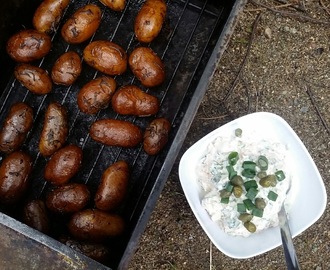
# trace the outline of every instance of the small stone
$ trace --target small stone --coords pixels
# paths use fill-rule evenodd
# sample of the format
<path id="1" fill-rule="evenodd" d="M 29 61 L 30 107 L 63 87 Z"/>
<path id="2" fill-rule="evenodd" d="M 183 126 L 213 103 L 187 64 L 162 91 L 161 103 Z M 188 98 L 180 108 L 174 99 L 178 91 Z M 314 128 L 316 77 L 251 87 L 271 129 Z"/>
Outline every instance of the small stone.
<path id="1" fill-rule="evenodd" d="M 270 28 L 268 27 L 266 27 L 264 33 L 265 31 L 265 36 L 270 39 L 272 36 L 272 32 Z"/>

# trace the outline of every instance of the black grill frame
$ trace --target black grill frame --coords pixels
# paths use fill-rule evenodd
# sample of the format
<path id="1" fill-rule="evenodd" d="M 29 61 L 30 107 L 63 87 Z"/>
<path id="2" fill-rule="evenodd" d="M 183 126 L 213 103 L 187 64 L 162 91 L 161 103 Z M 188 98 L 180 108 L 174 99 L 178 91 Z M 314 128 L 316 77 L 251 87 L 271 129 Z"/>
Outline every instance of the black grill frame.
<path id="1" fill-rule="evenodd" d="M 111 11 L 95 0 L 89 1 L 71 1 L 58 29 L 52 37 L 53 47 L 49 55 L 35 64 L 49 71 L 58 56 L 69 50 L 74 50 L 81 55 L 84 47 L 92 40 L 107 39 L 119 44 L 129 53 L 137 46 L 149 46 L 164 60 L 167 76 L 165 81 L 161 86 L 151 89 L 147 89 L 140 85 L 129 70 L 123 75 L 115 77 L 118 86 L 133 83 L 150 93 L 157 96 L 161 101 L 161 108 L 157 116 L 166 117 L 172 124 L 169 142 L 158 156 L 148 156 L 140 146 L 133 149 L 124 149 L 104 146 L 91 140 L 88 135 L 88 128 L 96 119 L 113 118 L 131 121 L 144 129 L 155 116 L 142 118 L 118 115 L 110 109 L 102 110 L 97 116 L 89 116 L 80 112 L 76 104 L 76 94 L 85 83 L 101 74 L 84 63 L 82 74 L 72 87 L 54 86 L 53 92 L 45 96 L 36 96 L 23 87 L 12 75 L 14 64 L 10 59 L 7 72 L 0 81 L 5 87 L 0 98 L 0 123 L 2 123 L 11 105 L 17 102 L 24 101 L 33 107 L 35 114 L 35 124 L 22 148 L 33 157 L 34 167 L 31 179 L 31 185 L 26 199 L 43 198 L 51 186 L 43 180 L 43 169 L 47 160 L 38 153 L 38 142 L 43 122 L 44 111 L 49 103 L 55 101 L 59 102 L 67 108 L 69 113 L 70 134 L 67 143 L 79 144 L 83 149 L 85 156 L 81 171 L 70 181 L 87 183 L 93 195 L 96 189 L 101 176 L 106 167 L 118 160 L 123 159 L 130 163 L 131 171 L 129 194 L 119 213 L 124 216 L 128 225 L 126 234 L 115 243 L 117 252 L 108 267 L 126 269 L 130 259 L 138 245 L 139 239 L 144 230 L 150 215 L 174 163 L 195 114 L 204 95 L 217 63 L 225 48 L 233 29 L 237 17 L 246 0 L 236 1 L 167 0 L 168 10 L 166 22 L 159 37 L 150 44 L 139 44 L 133 34 L 133 19 L 144 1 L 127 0 L 126 9 L 121 13 Z M 103 13 L 102 24 L 90 41 L 78 45 L 68 45 L 61 37 L 59 29 L 70 15 L 79 7 L 91 2 L 101 7 Z M 61 230 L 45 240 L 45 236 L 23 225 L 18 221 L 20 217 L 17 208 L 8 209 L 4 208 L 0 214 L 1 220 L 0 224 L 16 231 L 57 252 L 64 250 L 69 257 L 76 253 L 53 240 L 63 231 Z M 25 10 L 26 1 L 21 1 L 21 12 L 31 14 L 15 27 L 8 28 L 7 36 L 19 30 L 20 27 L 30 28 L 33 12 L 40 1 L 31 1 L 29 7 L 30 13 Z M 8 61 L 5 56 L 2 63 Z M 66 220 L 59 222 L 64 224 Z"/>

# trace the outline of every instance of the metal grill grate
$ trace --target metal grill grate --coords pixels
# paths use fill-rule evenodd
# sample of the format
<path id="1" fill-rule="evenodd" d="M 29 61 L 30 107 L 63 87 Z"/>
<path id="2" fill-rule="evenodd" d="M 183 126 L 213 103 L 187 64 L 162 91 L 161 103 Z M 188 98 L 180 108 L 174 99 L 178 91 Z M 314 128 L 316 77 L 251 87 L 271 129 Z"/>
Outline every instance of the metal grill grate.
<path id="1" fill-rule="evenodd" d="M 79 111 L 76 102 L 76 97 L 79 90 L 83 85 L 100 74 L 83 62 L 83 72 L 73 86 L 67 87 L 54 85 L 53 91 L 46 96 L 37 96 L 31 93 L 12 77 L 9 81 L 0 98 L 0 118 L 2 122 L 12 104 L 21 101 L 28 103 L 35 110 L 35 123 L 23 147 L 34 159 L 34 167 L 27 199 L 44 197 L 50 185 L 43 180 L 43 169 L 47 161 L 38 152 L 38 144 L 43 122 L 44 112 L 50 102 L 57 101 L 65 106 L 68 110 L 70 130 L 67 142 L 80 145 L 85 153 L 80 172 L 70 181 L 86 183 L 93 194 L 96 189 L 103 171 L 114 162 L 122 159 L 127 161 L 131 168 L 129 195 L 119 211 L 129 223 L 127 234 L 119 241 L 120 245 L 119 251 L 111 267 L 118 265 L 121 259 L 121 266 L 125 265 L 137 243 L 138 237 L 142 232 L 155 202 L 174 162 L 172 154 L 176 155 L 187 131 L 179 132 L 182 128 L 182 122 L 187 113 L 187 109 L 192 99 L 202 99 L 204 89 L 197 88 L 205 68 L 216 45 L 233 6 L 234 1 L 218 1 L 180 0 L 169 0 L 166 22 L 159 37 L 150 44 L 144 45 L 151 47 L 164 61 L 166 68 L 166 80 L 161 86 L 150 89 L 143 88 L 129 70 L 124 74 L 115 78 L 118 86 L 133 83 L 161 99 L 161 107 L 157 116 L 166 117 L 173 124 L 168 144 L 158 156 L 153 157 L 146 154 L 141 147 L 130 149 L 104 146 L 91 140 L 88 135 L 89 126 L 97 119 L 108 118 L 114 118 L 131 121 L 144 129 L 153 117 L 142 118 L 118 115 L 109 108 L 103 110 L 95 116 L 87 115 Z M 102 22 L 99 28 L 90 41 L 95 40 L 110 40 L 125 48 L 128 54 L 135 48 L 142 45 L 134 38 L 133 28 L 134 18 L 144 1 L 128 1 L 125 10 L 121 13 L 117 13 L 105 8 L 100 1 L 72 1 L 67 9 L 59 28 L 74 11 L 88 3 L 95 3 L 102 8 Z M 49 71 L 57 58 L 66 51 L 73 50 L 81 54 L 87 43 L 76 45 L 68 45 L 61 37 L 59 30 L 52 37 L 53 46 L 52 51 L 38 64 L 43 68 Z M 64 226 L 60 225 L 60 230 L 51 236 L 55 237 L 65 231 Z M 15 213 L 5 212 L 18 219 Z"/>

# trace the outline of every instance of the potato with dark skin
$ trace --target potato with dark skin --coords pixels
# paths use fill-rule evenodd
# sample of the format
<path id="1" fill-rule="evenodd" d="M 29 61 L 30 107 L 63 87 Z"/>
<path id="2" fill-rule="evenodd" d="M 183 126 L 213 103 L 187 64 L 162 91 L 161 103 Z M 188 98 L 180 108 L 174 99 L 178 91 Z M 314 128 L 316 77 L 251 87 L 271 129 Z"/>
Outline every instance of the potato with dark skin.
<path id="1" fill-rule="evenodd" d="M 42 200 L 32 200 L 25 205 L 23 209 L 23 222 L 27 225 L 39 231 L 47 234 L 50 230 L 49 219 L 47 210 L 45 204 Z"/>
<path id="2" fill-rule="evenodd" d="M 122 217 L 116 214 L 106 212 L 96 209 L 87 209 L 76 213 L 72 216 L 69 222 L 68 227 L 70 233 L 75 239 L 85 241 L 100 242 L 104 242 L 111 238 L 119 236 L 123 233 L 125 227 L 125 223 Z"/>
<path id="3" fill-rule="evenodd" d="M 129 177 L 129 167 L 126 161 L 118 161 L 117 162 L 109 166 L 104 172 L 94 198 L 95 206 L 99 209 L 105 211 L 109 211 L 118 208 L 126 196 Z"/>
<path id="4" fill-rule="evenodd" d="M 15 104 L 11 107 L 7 116 L 0 131 L 0 151 L 6 153 L 10 153 L 18 149 L 24 142 L 26 138 L 27 133 L 29 132 L 32 127 L 33 123 L 33 111 L 31 107 L 25 103 L 21 102 Z"/>
<path id="5" fill-rule="evenodd" d="M 90 258 L 99 262 L 104 263 L 109 260 L 111 253 L 110 249 L 104 244 L 100 243 L 94 243 L 83 241 L 79 241 L 72 239 L 69 237 L 60 237 L 59 241 L 73 249 L 85 255 Z"/>
<path id="6" fill-rule="evenodd" d="M 132 51 L 129 57 L 129 66 L 133 73 L 142 84 L 147 87 L 154 87 L 159 85 L 163 83 L 165 79 L 165 67 L 162 61 L 159 57 L 151 48 L 143 47 L 138 47 Z"/>
<path id="7" fill-rule="evenodd" d="M 82 70 L 82 65 L 80 56 L 75 52 L 74 51 L 70 51 L 63 54 L 57 59 L 52 68 L 51 73 L 51 77 L 53 81 L 55 84 L 68 86 L 73 84 L 79 76 Z"/>
<path id="8" fill-rule="evenodd" d="M 101 20 L 101 9 L 97 6 L 93 4 L 89 4 L 80 8 L 66 21 L 61 30 L 61 34 L 63 38 L 67 43 L 72 44 L 78 44 L 83 42 L 91 38 L 98 28 L 100 24 Z"/>
<path id="9" fill-rule="evenodd" d="M 155 114 L 159 111 L 160 103 L 157 97 L 147 93 L 138 87 L 134 85 L 125 85 L 118 89 L 113 96 L 111 101 L 113 110 L 119 114 L 128 115 L 134 115 L 142 117 L 143 116 L 149 116 Z"/>
<path id="10" fill-rule="evenodd" d="M 108 75 L 120 75 L 127 70 L 127 55 L 124 49 L 120 46 L 113 42 L 104 40 L 98 40 L 92 42 L 86 46 L 83 52 L 83 58 L 86 63 L 97 70 L 104 73 Z"/>
<path id="11" fill-rule="evenodd" d="M 150 155 L 155 155 L 159 153 L 163 148 L 166 144 L 168 140 L 168 135 L 170 131 L 171 127 L 171 124 L 167 119 L 163 118 L 157 118 L 152 121 L 149 125 L 145 131 L 143 141 L 143 147 L 146 153 Z"/>
<path id="12" fill-rule="evenodd" d="M 66 184 L 79 170 L 82 161 L 83 155 L 81 148 L 75 145 L 69 145 L 60 149 L 52 155 L 50 159 L 47 163 L 45 167 L 44 176 L 45 180 L 46 180 L 57 186 Z"/>
<path id="13" fill-rule="evenodd" d="M 165 1 L 161 0 L 147 0 L 143 5 L 138 13 L 136 17 L 134 26 L 134 30 L 136 37 L 140 42 L 144 43 L 148 43 L 154 40 L 159 34 L 162 28 L 165 19 L 167 7 Z"/>
<path id="14" fill-rule="evenodd" d="M 6 204 L 13 204 L 19 201 L 27 190 L 29 177 L 32 169 L 32 162 L 31 157 L 27 154 L 21 151 L 15 151 L 8 155 L 2 162 L 0 166 L 0 202 Z"/>
<path id="15" fill-rule="evenodd" d="M 111 101 L 111 99 L 116 89 L 116 83 L 114 79 L 106 76 L 102 76 L 91 81 L 84 85 L 80 90 L 77 96 L 77 101 L 79 109 L 83 112 L 87 114 L 94 114 L 98 113 L 102 109 L 104 109 L 108 107 Z"/>
<path id="16" fill-rule="evenodd" d="M 90 197 L 90 193 L 87 186 L 85 184 L 77 183 L 68 183 L 52 190 L 47 196 L 46 201 L 47 208 L 54 212 L 62 214 L 72 213 L 77 212 L 81 210 L 86 206 L 89 201 Z"/>
<path id="17" fill-rule="evenodd" d="M 30 91 L 35 94 L 40 95 L 42 95 L 50 93 L 52 89 L 52 81 L 50 77 L 47 72 L 43 69 L 39 67 L 31 65 L 32 64 L 20 64 L 15 67 L 14 74 L 17 80 Z"/>
<path id="18" fill-rule="evenodd" d="M 64 106 L 56 102 L 49 104 L 46 111 L 42 130 L 39 142 L 39 151 L 41 155 L 46 157 L 50 156 L 63 146 L 66 141 L 68 134 L 68 127 L 67 112 Z"/>
<path id="19" fill-rule="evenodd" d="M 44 33 L 49 34 L 53 33 L 56 29 L 63 15 L 65 10 L 69 4 L 71 0 L 44 0 L 38 7 L 35 12 L 33 18 L 33 24 L 34 28 L 40 32 Z"/>
<path id="20" fill-rule="evenodd" d="M 6 46 L 7 52 L 12 59 L 17 62 L 24 63 L 35 61 L 40 59 L 48 54 L 52 46 L 51 39 L 47 34 L 38 32 L 37 30 L 31 29 L 27 29 L 19 32 L 10 37 L 8 41 Z"/>
<path id="21" fill-rule="evenodd" d="M 126 4 L 126 0 L 99 0 L 102 4 L 106 6 L 115 11 L 120 11 L 124 10 Z"/>
<path id="22" fill-rule="evenodd" d="M 95 121 L 91 126 L 89 133 L 92 139 L 96 141 L 104 144 L 110 146 L 118 146 L 128 148 L 137 146 L 142 140 L 142 134 L 141 129 L 137 126 L 127 121 L 112 119 L 103 119 Z"/>

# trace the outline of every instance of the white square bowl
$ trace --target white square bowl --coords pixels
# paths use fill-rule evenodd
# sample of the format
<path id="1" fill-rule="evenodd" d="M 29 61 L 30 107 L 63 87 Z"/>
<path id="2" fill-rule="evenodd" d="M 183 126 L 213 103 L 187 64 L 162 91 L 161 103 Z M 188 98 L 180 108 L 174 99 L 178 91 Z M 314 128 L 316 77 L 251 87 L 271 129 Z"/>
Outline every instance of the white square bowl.
<path id="1" fill-rule="evenodd" d="M 216 247 L 227 256 L 241 259 L 253 257 L 266 252 L 282 244 L 278 227 L 273 227 L 248 237 L 232 236 L 225 233 L 210 217 L 206 210 L 202 207 L 201 203 L 204 193 L 198 181 L 196 173 L 196 169 L 201 159 L 206 153 L 207 146 L 216 138 L 224 134 L 232 133 L 237 128 L 241 128 L 243 132 L 256 131 L 264 138 L 276 138 L 276 140 L 288 146 L 288 150 L 291 160 L 295 161 L 292 168 L 292 184 L 290 194 L 289 224 L 293 237 L 301 233 L 318 220 L 325 210 L 327 199 L 325 187 L 319 172 L 314 162 L 303 143 L 285 120 L 275 114 L 266 112 L 257 112 L 241 117 L 226 124 L 211 132 L 191 146 L 184 154 L 180 160 L 179 169 L 179 176 L 182 187 L 188 202 L 195 216 L 206 233 Z"/>

